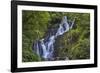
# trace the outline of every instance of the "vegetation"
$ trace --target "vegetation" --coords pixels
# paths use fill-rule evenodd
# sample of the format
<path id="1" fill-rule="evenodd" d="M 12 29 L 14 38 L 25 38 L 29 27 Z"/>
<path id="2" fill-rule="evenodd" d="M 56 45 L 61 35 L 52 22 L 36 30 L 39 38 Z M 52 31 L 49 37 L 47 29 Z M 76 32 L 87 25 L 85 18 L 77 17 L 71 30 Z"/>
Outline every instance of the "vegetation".
<path id="1" fill-rule="evenodd" d="M 55 50 L 56 48 L 55 53 L 56 53 L 55 56 L 58 57 L 65 57 L 67 56 L 70 60 L 85 59 L 89 59 L 90 57 L 90 14 L 88 13 L 80 13 L 58 12 L 54 12 L 38 11 L 27 11 L 23 10 L 22 13 L 22 61 L 24 62 L 41 61 L 42 61 L 42 58 L 37 55 L 32 49 L 33 42 L 34 42 L 39 39 L 40 39 L 47 35 L 46 34 L 48 30 L 48 29 L 52 28 L 56 28 L 58 23 L 60 23 L 63 16 L 67 16 L 69 21 L 70 20 L 72 21 L 75 17 L 75 23 L 74 27 L 70 31 L 65 33 L 65 34 L 61 36 L 56 39 Z"/>

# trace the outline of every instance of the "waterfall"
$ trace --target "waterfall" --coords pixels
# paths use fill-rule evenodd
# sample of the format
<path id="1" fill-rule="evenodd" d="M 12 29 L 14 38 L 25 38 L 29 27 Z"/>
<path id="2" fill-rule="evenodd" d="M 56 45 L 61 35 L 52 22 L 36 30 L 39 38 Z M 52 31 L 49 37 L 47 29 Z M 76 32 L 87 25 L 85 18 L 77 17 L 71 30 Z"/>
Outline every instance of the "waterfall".
<path id="1" fill-rule="evenodd" d="M 72 29 L 73 25 L 75 20 L 73 20 L 73 23 L 72 21 L 71 26 L 69 25 L 67 20 L 67 16 L 64 16 L 62 19 L 61 23 L 60 23 L 58 28 L 57 29 L 56 33 L 55 34 L 51 34 L 44 38 L 35 42 L 34 45 L 34 47 L 32 47 L 36 50 L 35 51 L 37 54 L 38 55 L 46 60 L 52 60 L 53 58 L 54 49 L 55 39 L 59 36 L 64 34 L 64 33 L 69 31 L 69 29 Z M 49 33 L 53 33 L 53 31 L 51 32 Z M 55 32 L 56 31 L 54 31 L 54 32 Z"/>

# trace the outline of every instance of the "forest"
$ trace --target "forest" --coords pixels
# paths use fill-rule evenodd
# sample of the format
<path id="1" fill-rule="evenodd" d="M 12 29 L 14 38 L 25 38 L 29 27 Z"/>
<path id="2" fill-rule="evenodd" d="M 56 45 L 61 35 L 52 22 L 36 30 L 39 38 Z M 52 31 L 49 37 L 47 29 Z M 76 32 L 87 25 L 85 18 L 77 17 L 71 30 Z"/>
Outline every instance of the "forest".
<path id="1" fill-rule="evenodd" d="M 68 60 L 72 60 L 89 59 L 90 57 L 90 14 L 88 13 L 82 13 L 66 12 L 58 12 L 42 11 L 35 11 L 23 10 L 22 13 L 22 62 L 33 62 L 44 61 L 44 59 L 42 57 L 38 56 L 36 52 L 35 53 L 34 48 L 32 48 L 33 45 L 36 40 L 41 39 L 47 35 L 48 33 L 48 29 L 54 28 L 53 29 L 57 28 L 58 24 L 60 24 L 63 16 L 67 16 L 68 22 L 73 21 L 74 18 L 75 20 L 74 25 L 72 29 L 65 33 L 64 34 L 64 35 L 58 37 L 55 42 L 54 49 L 54 54 L 55 58 L 54 61 L 57 60 L 67 60 L 64 58 L 68 57 Z"/>

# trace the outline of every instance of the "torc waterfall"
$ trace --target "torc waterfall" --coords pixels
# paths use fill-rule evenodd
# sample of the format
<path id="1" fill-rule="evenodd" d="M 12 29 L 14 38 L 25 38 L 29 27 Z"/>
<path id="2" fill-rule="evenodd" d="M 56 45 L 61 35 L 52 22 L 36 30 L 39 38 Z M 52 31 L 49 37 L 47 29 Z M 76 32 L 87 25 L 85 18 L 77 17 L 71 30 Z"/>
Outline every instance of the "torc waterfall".
<path id="1" fill-rule="evenodd" d="M 71 21 L 71 23 L 68 23 L 67 16 L 64 16 L 62 19 L 61 23 L 59 23 L 58 28 L 57 26 L 56 30 L 49 32 L 50 34 L 46 36 L 46 37 L 36 41 L 36 43 L 35 41 L 33 46 L 34 50 L 37 54 L 39 56 L 45 60 L 48 60 L 46 61 L 52 60 L 54 53 L 54 48 L 55 50 L 54 45 L 56 40 L 55 40 L 57 37 L 62 35 L 67 32 L 71 29 L 72 29 L 72 28 L 74 24 L 74 21 L 76 20 Z"/>

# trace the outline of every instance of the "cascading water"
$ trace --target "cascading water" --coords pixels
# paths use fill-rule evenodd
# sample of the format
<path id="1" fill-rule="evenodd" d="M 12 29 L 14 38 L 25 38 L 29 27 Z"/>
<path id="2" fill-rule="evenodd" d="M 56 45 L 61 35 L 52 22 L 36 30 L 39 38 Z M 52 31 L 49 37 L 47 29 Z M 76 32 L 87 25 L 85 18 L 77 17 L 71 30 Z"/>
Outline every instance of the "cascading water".
<path id="1" fill-rule="evenodd" d="M 59 36 L 64 34 L 64 33 L 69 31 L 69 29 L 72 29 L 73 25 L 75 20 L 73 20 L 71 24 L 72 25 L 68 24 L 67 18 L 65 15 L 62 19 L 61 23 L 60 23 L 58 28 L 57 29 L 55 34 L 52 34 L 53 32 L 54 31 L 50 32 L 51 34 L 44 38 L 35 42 L 33 46 L 33 48 L 36 50 L 34 50 L 37 54 L 38 55 L 46 60 L 52 60 L 53 58 L 54 49 L 55 39 Z"/>

